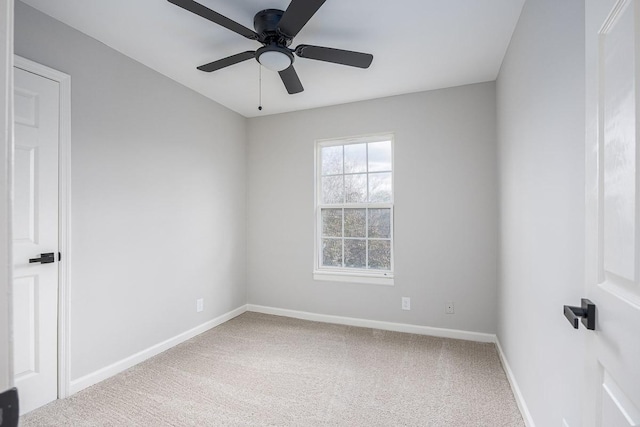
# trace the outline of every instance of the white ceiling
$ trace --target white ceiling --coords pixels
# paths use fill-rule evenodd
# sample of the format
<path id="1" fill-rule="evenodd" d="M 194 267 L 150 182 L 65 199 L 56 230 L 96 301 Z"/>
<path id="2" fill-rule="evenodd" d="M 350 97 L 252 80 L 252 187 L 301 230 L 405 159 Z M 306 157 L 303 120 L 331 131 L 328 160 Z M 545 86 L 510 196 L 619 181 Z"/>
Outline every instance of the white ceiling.
<path id="1" fill-rule="evenodd" d="M 328 0 L 296 37 L 292 45 L 310 44 L 371 53 L 375 57 L 369 70 L 297 58 L 295 66 L 305 90 L 301 94 L 288 95 L 278 74 L 262 68 L 262 112 L 257 110 L 259 95 L 259 65 L 255 60 L 249 60 L 212 73 L 197 71 L 197 66 L 246 50 L 255 50 L 261 45 L 163 0 L 22 0 L 28 4 L 188 87 L 247 117 L 251 117 L 494 80 L 497 76 L 501 63 L 525 0 L 403 0 L 397 1 L 367 0 Z M 196 0 L 252 30 L 254 13 L 267 8 L 286 9 L 290 0 Z"/>

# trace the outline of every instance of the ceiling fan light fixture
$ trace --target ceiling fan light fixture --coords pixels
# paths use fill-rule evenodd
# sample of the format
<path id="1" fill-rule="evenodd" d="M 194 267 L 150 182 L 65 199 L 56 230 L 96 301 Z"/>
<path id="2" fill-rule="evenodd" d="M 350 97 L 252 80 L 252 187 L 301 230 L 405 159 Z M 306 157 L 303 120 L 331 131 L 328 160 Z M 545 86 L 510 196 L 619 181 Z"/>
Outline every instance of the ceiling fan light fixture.
<path id="1" fill-rule="evenodd" d="M 279 72 L 289 68 L 293 62 L 293 55 L 287 49 L 275 46 L 266 46 L 256 51 L 256 58 L 260 64 L 273 71 Z"/>

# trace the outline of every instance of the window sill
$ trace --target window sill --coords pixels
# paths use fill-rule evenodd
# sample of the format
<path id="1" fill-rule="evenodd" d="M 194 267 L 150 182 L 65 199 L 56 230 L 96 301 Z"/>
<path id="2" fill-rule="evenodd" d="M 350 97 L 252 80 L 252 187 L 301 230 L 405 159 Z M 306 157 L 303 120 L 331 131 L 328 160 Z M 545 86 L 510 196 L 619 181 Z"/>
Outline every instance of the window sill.
<path id="1" fill-rule="evenodd" d="M 321 281 L 329 281 L 342 282 L 355 283 L 370 284 L 388 286 L 394 286 L 394 277 L 392 273 L 390 273 L 383 275 L 365 275 L 356 273 L 344 272 L 332 272 L 315 270 L 313 274 L 313 279 Z"/>

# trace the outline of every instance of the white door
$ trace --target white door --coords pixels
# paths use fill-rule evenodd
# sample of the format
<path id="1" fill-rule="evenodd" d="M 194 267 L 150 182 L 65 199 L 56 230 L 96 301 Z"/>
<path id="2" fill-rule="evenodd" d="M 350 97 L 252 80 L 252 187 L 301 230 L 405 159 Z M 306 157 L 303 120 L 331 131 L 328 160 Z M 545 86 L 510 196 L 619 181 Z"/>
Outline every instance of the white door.
<path id="1" fill-rule="evenodd" d="M 586 340 L 586 384 L 582 391 L 584 399 L 584 426 L 620 427 L 640 425 L 640 161 L 640 0 L 587 0 L 586 5 L 586 47 L 587 161 L 586 166 L 587 206 L 586 261 L 587 297 L 596 304 L 597 322 L 595 331 L 581 330 Z"/>
<path id="2" fill-rule="evenodd" d="M 58 164 L 59 120 L 59 83 L 15 67 L 15 158 L 14 171 L 13 250 L 14 268 L 13 304 L 14 364 L 15 383 L 19 392 L 21 413 L 26 413 L 57 398 L 57 329 L 58 279 Z M 29 262 L 47 253 L 53 253 L 54 263 Z"/>

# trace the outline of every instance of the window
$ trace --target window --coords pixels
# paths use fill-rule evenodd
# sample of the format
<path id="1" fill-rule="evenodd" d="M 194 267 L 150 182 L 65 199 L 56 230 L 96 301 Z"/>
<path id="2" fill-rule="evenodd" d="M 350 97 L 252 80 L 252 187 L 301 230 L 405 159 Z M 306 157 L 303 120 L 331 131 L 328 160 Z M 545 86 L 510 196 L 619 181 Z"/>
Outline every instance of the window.
<path id="1" fill-rule="evenodd" d="M 393 285 L 393 135 L 378 135 L 344 140 L 320 141 L 316 143 L 316 254 L 314 278 L 321 280 L 334 280 Z"/>

